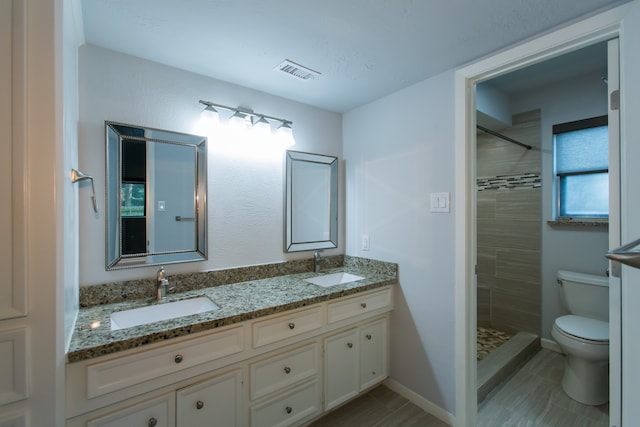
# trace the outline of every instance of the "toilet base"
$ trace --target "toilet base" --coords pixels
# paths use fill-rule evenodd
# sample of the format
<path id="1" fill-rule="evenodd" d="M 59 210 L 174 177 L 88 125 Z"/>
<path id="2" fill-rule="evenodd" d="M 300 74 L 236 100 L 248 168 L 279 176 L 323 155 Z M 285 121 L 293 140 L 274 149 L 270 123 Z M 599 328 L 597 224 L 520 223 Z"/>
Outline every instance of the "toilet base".
<path id="1" fill-rule="evenodd" d="M 567 355 L 562 383 L 563 390 L 572 399 L 584 404 L 596 406 L 608 402 L 609 398 L 609 365 L 608 360 L 602 361 L 595 361 L 587 360 L 570 355 Z"/>

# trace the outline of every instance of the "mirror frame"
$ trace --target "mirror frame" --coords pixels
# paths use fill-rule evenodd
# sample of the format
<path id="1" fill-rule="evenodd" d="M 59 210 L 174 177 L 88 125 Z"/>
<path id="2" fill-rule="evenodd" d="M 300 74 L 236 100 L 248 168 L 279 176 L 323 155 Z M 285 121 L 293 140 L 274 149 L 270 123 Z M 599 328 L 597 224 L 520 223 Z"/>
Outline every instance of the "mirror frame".
<path id="1" fill-rule="evenodd" d="M 106 161 L 106 181 L 105 248 L 106 270 L 111 270 L 207 260 L 207 137 L 109 121 L 105 121 Z M 122 225 L 121 207 L 122 171 L 122 139 L 172 144 L 194 148 L 195 174 L 194 178 L 195 238 L 195 248 L 191 250 L 184 250 L 130 254 L 122 254 Z M 125 128 L 131 128 L 143 131 L 143 136 L 128 135 Z M 149 133 L 153 137 L 146 137 Z"/>
<path id="2" fill-rule="evenodd" d="M 286 152 L 285 171 L 285 222 L 284 227 L 285 231 L 284 248 L 284 253 L 303 251 L 336 248 L 338 247 L 338 158 L 334 156 L 322 155 L 318 154 L 287 150 Z M 295 206 L 296 201 L 293 196 L 293 192 L 295 177 L 293 173 L 293 165 L 297 162 L 305 162 L 323 165 L 326 165 L 330 172 L 329 197 L 329 207 L 326 220 L 329 224 L 329 239 L 320 238 L 316 240 L 308 241 L 294 241 L 293 230 Z"/>

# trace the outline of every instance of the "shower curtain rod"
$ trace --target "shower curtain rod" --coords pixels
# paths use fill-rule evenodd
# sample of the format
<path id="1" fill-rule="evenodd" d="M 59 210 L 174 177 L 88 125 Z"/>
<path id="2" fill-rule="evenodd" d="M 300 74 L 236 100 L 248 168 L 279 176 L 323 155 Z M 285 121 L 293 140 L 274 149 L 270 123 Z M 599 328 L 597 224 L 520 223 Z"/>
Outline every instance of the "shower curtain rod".
<path id="1" fill-rule="evenodd" d="M 532 145 L 525 144 L 509 137 L 501 134 L 485 127 L 480 125 L 477 125 L 477 129 L 507 141 L 523 147 L 527 149 L 528 150 L 532 149 Z"/>

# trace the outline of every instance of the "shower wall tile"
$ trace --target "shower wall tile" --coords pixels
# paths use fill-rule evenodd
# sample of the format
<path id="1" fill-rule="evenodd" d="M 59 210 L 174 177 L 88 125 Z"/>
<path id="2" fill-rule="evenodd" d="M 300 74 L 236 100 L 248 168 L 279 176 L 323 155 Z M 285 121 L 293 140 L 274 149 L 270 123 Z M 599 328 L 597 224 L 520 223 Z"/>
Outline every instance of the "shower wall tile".
<path id="1" fill-rule="evenodd" d="M 477 192 L 477 208 L 476 212 L 477 218 L 487 218 L 494 219 L 496 214 L 496 202 L 495 191 L 484 191 L 480 192 Z"/>
<path id="2" fill-rule="evenodd" d="M 496 276 L 496 250 L 492 248 L 478 248 L 477 257 L 477 274 L 487 274 L 492 276 Z"/>
<path id="3" fill-rule="evenodd" d="M 541 302 L 540 298 L 536 298 L 540 293 L 531 290 L 530 286 L 526 292 L 519 292 L 514 289 L 509 289 L 507 290 L 494 287 L 492 290 L 492 303 L 496 305 L 508 308 L 515 311 L 540 314 L 541 310 Z M 535 330 L 527 329 L 531 332 L 537 332 L 539 329 L 539 324 Z"/>
<path id="4" fill-rule="evenodd" d="M 532 127 L 535 133 L 540 136 L 540 129 L 541 111 L 538 109 L 513 115 L 512 120 L 512 125 L 520 130 L 523 127 Z M 531 141 L 531 145 L 536 146 L 537 141 L 533 140 L 535 141 Z M 538 141 L 540 139 L 538 135 Z"/>
<path id="5" fill-rule="evenodd" d="M 515 218 L 523 220 L 528 220 L 540 222 L 542 217 L 541 202 L 541 192 L 540 188 L 521 188 L 510 191 L 495 191 L 495 217 L 498 219 L 504 219 Z"/>
<path id="6" fill-rule="evenodd" d="M 512 219 L 483 219 L 477 218 L 477 243 L 478 247 L 500 248 L 510 248 L 536 250 L 540 250 L 541 245 L 540 236 L 541 222 L 539 221 Z"/>
<path id="7" fill-rule="evenodd" d="M 533 333 L 539 335 L 541 328 L 541 313 L 523 312 L 516 310 L 514 310 L 497 302 L 492 305 L 492 322 L 495 328 L 514 334 L 520 331 L 524 331 Z"/>
<path id="8" fill-rule="evenodd" d="M 477 326 L 487 328 L 491 328 L 491 289 L 483 287 L 478 287 L 477 292 Z"/>
<path id="9" fill-rule="evenodd" d="M 512 121 L 513 127 L 499 131 L 505 135 L 523 143 L 530 145 L 535 148 L 529 150 L 480 131 L 477 135 L 477 176 L 483 177 L 501 175 L 507 175 L 528 172 L 539 172 L 541 168 L 541 155 L 540 148 L 541 144 L 540 131 L 540 111 L 538 111 L 514 115 Z"/>
<path id="10" fill-rule="evenodd" d="M 540 251 L 512 249 L 504 250 L 500 249 L 496 251 L 496 276 L 500 278 L 518 280 L 533 283 L 541 283 L 541 274 L 540 263 L 541 255 Z"/>
<path id="11" fill-rule="evenodd" d="M 540 306 L 541 302 L 541 289 L 538 283 L 521 280 L 497 277 L 493 277 L 483 281 L 483 285 L 484 287 L 486 282 L 491 289 L 505 294 L 514 294 L 519 295 L 524 299 L 521 306 L 517 305 L 515 308 L 527 311 L 531 305 Z M 512 301 L 514 304 L 516 301 Z"/>
<path id="12" fill-rule="evenodd" d="M 477 247 L 478 325 L 484 325 L 487 319 L 486 305 L 489 304 L 490 327 L 512 333 L 524 331 L 540 334 L 541 318 L 541 235 L 542 220 L 541 203 L 540 110 L 513 116 L 513 127 L 500 132 L 535 148 L 530 150 L 479 132 L 477 139 L 477 221 Z"/>

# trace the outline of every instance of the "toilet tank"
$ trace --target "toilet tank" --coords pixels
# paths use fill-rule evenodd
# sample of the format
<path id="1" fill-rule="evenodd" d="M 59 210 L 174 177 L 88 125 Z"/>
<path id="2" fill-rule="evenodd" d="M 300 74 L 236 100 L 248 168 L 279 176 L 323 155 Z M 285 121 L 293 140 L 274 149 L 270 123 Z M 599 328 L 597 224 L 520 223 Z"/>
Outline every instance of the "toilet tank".
<path id="1" fill-rule="evenodd" d="M 557 279 L 560 290 L 561 301 L 569 313 L 577 315 L 605 321 L 609 322 L 609 282 L 607 277 L 581 273 L 559 270 L 557 274 Z"/>

